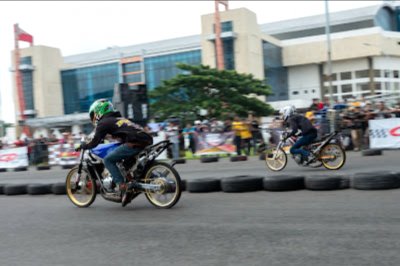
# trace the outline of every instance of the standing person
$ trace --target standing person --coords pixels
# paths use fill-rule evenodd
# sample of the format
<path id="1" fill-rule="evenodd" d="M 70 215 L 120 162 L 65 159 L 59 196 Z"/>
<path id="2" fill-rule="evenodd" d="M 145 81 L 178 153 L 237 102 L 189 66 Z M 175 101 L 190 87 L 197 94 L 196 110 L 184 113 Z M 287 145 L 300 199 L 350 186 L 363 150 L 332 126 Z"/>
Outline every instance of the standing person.
<path id="1" fill-rule="evenodd" d="M 356 151 L 360 151 L 361 150 L 364 122 L 366 118 L 365 113 L 361 110 L 361 106 L 359 104 L 358 106 L 349 108 L 349 110 L 348 111 L 344 113 L 343 118 L 344 121 L 348 126 L 351 130 L 351 136 L 354 149 L 352 150 Z"/>
<path id="2" fill-rule="evenodd" d="M 299 114 L 294 113 L 296 110 L 294 106 L 286 106 L 279 111 L 285 124 L 287 122 L 292 130 L 285 138 L 288 138 L 292 136 L 301 135 L 301 136 L 293 145 L 290 149 L 290 153 L 295 155 L 296 154 L 301 154 L 301 162 L 304 164 L 308 164 L 315 159 L 314 155 L 310 151 L 300 148 L 303 146 L 310 144 L 313 140 L 317 138 L 317 130 L 307 118 Z"/>
<path id="3" fill-rule="evenodd" d="M 189 143 L 188 147 L 189 149 L 192 153 L 194 155 L 196 151 L 195 142 L 194 137 L 195 139 L 194 133 L 195 135 L 195 127 L 193 127 L 191 123 L 187 123 L 185 128 L 184 128 L 182 132 L 185 136 L 185 138 L 187 138 Z"/>
<path id="4" fill-rule="evenodd" d="M 179 159 L 179 129 L 178 125 L 174 122 L 169 122 L 169 123 L 166 129 L 166 135 L 169 140 L 172 144 L 172 156 L 174 160 Z"/>
<path id="5" fill-rule="evenodd" d="M 375 111 L 375 119 L 385 119 L 393 117 L 390 111 L 385 105 L 384 101 L 380 101 L 379 103 L 378 101 L 377 107 Z"/>
<path id="6" fill-rule="evenodd" d="M 137 188 L 137 184 L 134 180 L 127 184 L 118 167 L 117 163 L 124 159 L 126 159 L 136 155 L 147 146 L 153 144 L 153 139 L 149 134 L 145 133 L 142 127 L 121 116 L 120 112 L 115 110 L 111 102 L 106 99 L 98 99 L 90 106 L 89 113 L 90 118 L 95 127 L 95 132 L 92 140 L 88 143 L 79 145 L 76 149 L 78 151 L 82 149 L 92 149 L 102 142 L 108 134 L 120 140 L 122 144 L 108 154 L 104 159 L 104 165 L 109 171 L 114 182 L 118 187 L 121 195 L 123 208 L 128 203 L 130 191 L 132 189 Z"/>
<path id="7" fill-rule="evenodd" d="M 250 130 L 252 135 L 252 139 L 253 153 L 255 156 L 257 153 L 257 143 L 260 142 L 260 145 L 263 145 L 263 139 L 261 135 L 261 131 L 257 119 L 253 118 L 250 123 Z"/>
<path id="8" fill-rule="evenodd" d="M 242 121 L 243 125 L 243 130 L 242 128 L 241 135 L 242 145 L 244 146 L 246 155 L 249 156 L 250 154 L 251 147 L 252 135 L 250 128 L 250 122 L 247 120 L 243 119 Z"/>
<path id="9" fill-rule="evenodd" d="M 236 148 L 237 155 L 241 155 L 241 132 L 243 128 L 243 124 L 239 117 L 237 116 L 235 116 L 233 121 L 232 124 L 232 130 L 233 130 L 235 134 L 234 141 Z"/>

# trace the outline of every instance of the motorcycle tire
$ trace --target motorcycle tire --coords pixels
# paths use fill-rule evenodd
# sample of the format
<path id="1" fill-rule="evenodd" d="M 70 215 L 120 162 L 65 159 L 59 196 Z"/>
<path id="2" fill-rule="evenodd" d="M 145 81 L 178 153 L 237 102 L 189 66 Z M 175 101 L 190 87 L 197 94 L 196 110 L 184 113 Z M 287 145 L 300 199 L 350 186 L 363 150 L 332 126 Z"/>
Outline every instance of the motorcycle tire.
<path id="1" fill-rule="evenodd" d="M 74 179 L 78 171 L 78 165 L 69 171 L 67 175 L 65 184 L 66 186 L 66 193 L 71 202 L 78 207 L 83 208 L 89 207 L 93 203 L 96 198 L 97 191 L 96 187 L 96 180 L 91 176 L 89 172 L 86 168 L 82 168 L 80 180 L 78 186 L 75 185 Z"/>
<path id="2" fill-rule="evenodd" d="M 154 192 L 149 190 L 144 191 L 146 197 L 151 204 L 158 208 L 167 209 L 173 207 L 179 200 L 181 196 L 182 190 L 181 186 L 182 182 L 178 172 L 170 165 L 166 163 L 160 162 L 155 162 L 149 166 L 144 177 L 143 182 L 149 184 L 161 184 L 163 188 L 161 191 Z M 173 190 L 172 192 L 167 190 Z"/>

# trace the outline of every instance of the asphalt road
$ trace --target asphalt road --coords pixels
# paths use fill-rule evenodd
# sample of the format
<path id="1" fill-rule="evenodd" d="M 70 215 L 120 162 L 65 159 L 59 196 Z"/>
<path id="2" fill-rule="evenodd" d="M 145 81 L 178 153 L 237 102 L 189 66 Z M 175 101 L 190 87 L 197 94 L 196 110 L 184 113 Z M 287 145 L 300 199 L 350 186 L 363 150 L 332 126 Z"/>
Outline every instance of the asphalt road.
<path id="1" fill-rule="evenodd" d="M 349 189 L 333 191 L 314 191 L 304 190 L 288 192 L 272 192 L 228 193 L 220 192 L 199 194 L 184 192 L 180 201 L 174 208 L 167 210 L 156 209 L 141 195 L 125 208 L 116 203 L 108 202 L 99 197 L 90 208 L 80 209 L 72 205 L 66 196 L 47 195 L 41 196 L 0 196 L 0 265 L 36 265 L 40 266 L 55 265 L 238 265 L 280 265 L 363 266 L 400 265 L 400 225 L 400 189 L 373 191 L 363 191 Z M 255 157 L 246 162 L 231 162 L 225 159 L 217 163 L 204 164 L 194 161 L 176 167 L 184 179 L 207 177 L 220 177 L 245 174 L 258 175 L 274 174 L 266 170 L 262 162 Z M 334 172 L 321 169 L 300 168 L 292 162 L 281 174 L 341 173 L 346 174 L 376 170 L 399 170 L 398 151 L 385 151 L 383 156 L 361 157 L 359 153 L 349 153 L 347 165 L 339 171 Z M 62 182 L 67 171 L 55 168 L 49 171 L 36 171 L 0 173 L 0 182 L 31 183 Z"/>

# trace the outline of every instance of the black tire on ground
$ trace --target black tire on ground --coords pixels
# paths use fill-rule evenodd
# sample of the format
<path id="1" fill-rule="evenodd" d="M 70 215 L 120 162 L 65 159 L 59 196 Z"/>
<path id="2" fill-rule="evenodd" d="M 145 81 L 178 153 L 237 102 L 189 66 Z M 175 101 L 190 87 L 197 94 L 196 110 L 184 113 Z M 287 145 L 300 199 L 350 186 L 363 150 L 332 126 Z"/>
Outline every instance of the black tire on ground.
<path id="1" fill-rule="evenodd" d="M 10 185 L 6 185 L 3 189 L 4 194 L 7 195 L 22 195 L 27 193 L 27 186 L 25 185 L 20 185 L 8 184 Z"/>
<path id="2" fill-rule="evenodd" d="M 173 160 L 177 163 L 175 164 L 185 164 L 186 163 L 186 159 L 184 158 L 181 158 Z"/>
<path id="3" fill-rule="evenodd" d="M 38 170 L 50 170 L 51 168 L 51 166 L 49 165 L 39 165 L 35 168 Z"/>
<path id="4" fill-rule="evenodd" d="M 47 184 L 29 184 L 31 185 L 27 185 L 27 193 L 31 195 L 40 195 L 49 194 L 52 192 L 51 189 L 51 185 Z"/>
<path id="5" fill-rule="evenodd" d="M 229 177 L 221 179 L 221 187 L 222 191 L 227 192 L 246 192 L 263 190 L 263 178 L 265 177 L 259 176 L 252 176 L 242 175 L 244 176 L 239 176 Z"/>
<path id="6" fill-rule="evenodd" d="M 8 184 L 0 184 L 0 195 L 3 194 L 4 194 L 4 187 Z"/>
<path id="7" fill-rule="evenodd" d="M 287 191 L 304 189 L 305 188 L 304 181 L 304 176 L 286 176 L 280 175 L 282 176 L 269 176 L 264 178 L 263 181 L 264 190 L 271 191 Z"/>
<path id="8" fill-rule="evenodd" d="M 203 163 L 217 162 L 219 161 L 219 157 L 201 157 L 200 161 Z"/>
<path id="9" fill-rule="evenodd" d="M 8 170 L 5 168 L 0 168 L 0 172 L 6 172 Z"/>
<path id="10" fill-rule="evenodd" d="M 181 191 L 186 191 L 187 187 L 187 181 L 183 179 L 181 181 Z"/>
<path id="11" fill-rule="evenodd" d="M 74 165 L 61 165 L 61 168 L 64 169 L 71 169 L 76 166 Z"/>
<path id="12" fill-rule="evenodd" d="M 51 190 L 53 194 L 58 195 L 66 195 L 66 184 L 64 183 L 55 183 L 51 186 Z"/>
<path id="13" fill-rule="evenodd" d="M 375 190 L 394 189 L 400 187 L 400 179 L 398 175 L 394 173 L 385 171 L 383 172 L 357 173 L 352 176 L 351 183 L 351 187 L 355 189 L 362 190 Z"/>
<path id="14" fill-rule="evenodd" d="M 16 172 L 23 171 L 27 171 L 28 169 L 28 167 L 18 167 L 13 169 L 15 173 Z"/>
<path id="15" fill-rule="evenodd" d="M 233 162 L 241 161 L 245 161 L 247 160 L 247 156 L 243 155 L 236 155 L 238 156 L 234 156 L 230 157 L 230 161 Z"/>
<path id="16" fill-rule="evenodd" d="M 378 149 L 365 149 L 367 150 L 362 150 L 362 156 L 373 156 L 382 155 L 382 150 Z"/>
<path id="17" fill-rule="evenodd" d="M 349 188 L 349 178 L 343 176 L 337 175 L 330 176 L 324 175 L 315 175 L 313 176 L 307 176 L 305 179 L 305 188 L 311 190 L 334 190 L 345 189 Z"/>
<path id="18" fill-rule="evenodd" d="M 220 180 L 215 178 L 203 178 L 201 179 L 188 180 L 187 183 L 187 191 L 190 192 L 195 193 L 210 192 L 221 191 L 221 187 Z"/>

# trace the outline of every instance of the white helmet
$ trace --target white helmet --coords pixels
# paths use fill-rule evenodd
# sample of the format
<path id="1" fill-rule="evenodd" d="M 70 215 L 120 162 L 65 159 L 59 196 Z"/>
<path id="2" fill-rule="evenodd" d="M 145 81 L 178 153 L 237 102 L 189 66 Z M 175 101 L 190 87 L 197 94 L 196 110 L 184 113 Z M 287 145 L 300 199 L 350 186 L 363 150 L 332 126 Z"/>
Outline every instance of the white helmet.
<path id="1" fill-rule="evenodd" d="M 296 110 L 295 106 L 291 105 L 290 106 L 286 106 L 281 109 L 279 113 L 282 115 L 282 119 L 285 121 L 289 120 L 287 119 L 289 118 L 294 114 Z"/>

